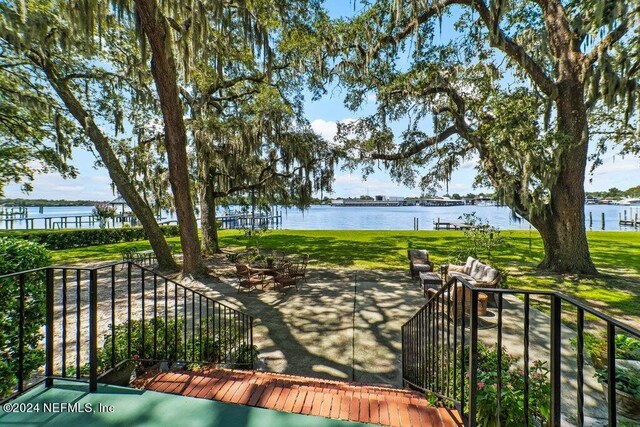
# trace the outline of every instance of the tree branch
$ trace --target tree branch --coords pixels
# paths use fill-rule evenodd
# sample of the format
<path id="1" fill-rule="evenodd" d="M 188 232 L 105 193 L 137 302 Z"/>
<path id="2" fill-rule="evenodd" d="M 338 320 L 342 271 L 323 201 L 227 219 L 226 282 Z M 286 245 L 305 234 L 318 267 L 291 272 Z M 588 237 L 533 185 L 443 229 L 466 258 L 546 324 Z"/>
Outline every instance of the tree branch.
<path id="1" fill-rule="evenodd" d="M 493 19 L 489 9 L 483 0 L 473 0 L 469 2 L 476 9 L 489 32 L 491 45 L 501 50 L 522 67 L 544 94 L 550 97 L 555 97 L 555 84 L 542 68 L 526 51 L 523 47 L 515 42 L 500 29 L 498 25 Z"/>
<path id="2" fill-rule="evenodd" d="M 555 85 L 552 79 L 547 75 L 543 69 L 526 51 L 523 47 L 515 42 L 502 31 L 492 17 L 489 9 L 483 0 L 442 0 L 441 2 L 430 7 L 402 28 L 398 33 L 381 38 L 377 44 L 368 53 L 374 59 L 385 46 L 390 44 L 395 46 L 411 34 L 422 24 L 438 14 L 445 8 L 452 5 L 464 5 L 476 8 L 486 28 L 489 32 L 492 47 L 498 48 L 523 68 L 543 93 L 549 96 L 555 96 Z"/>
<path id="3" fill-rule="evenodd" d="M 628 22 L 625 20 L 617 27 L 603 38 L 600 41 L 587 55 L 583 57 L 583 64 L 582 76 L 584 77 L 591 66 L 605 53 L 606 53 L 611 46 L 617 42 L 624 36 L 628 29 Z"/>
<path id="4" fill-rule="evenodd" d="M 380 160 L 399 160 L 406 159 L 429 147 L 441 142 L 454 135 L 459 134 L 457 126 L 453 125 L 442 131 L 442 132 L 435 136 L 426 138 L 421 142 L 409 148 L 408 150 L 391 154 L 373 154 L 371 159 Z"/>

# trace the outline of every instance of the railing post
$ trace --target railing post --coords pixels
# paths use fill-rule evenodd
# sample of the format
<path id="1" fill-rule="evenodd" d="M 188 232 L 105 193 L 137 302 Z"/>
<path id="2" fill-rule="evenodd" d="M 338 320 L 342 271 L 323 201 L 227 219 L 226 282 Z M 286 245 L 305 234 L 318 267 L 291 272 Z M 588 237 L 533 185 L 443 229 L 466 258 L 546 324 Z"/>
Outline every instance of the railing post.
<path id="1" fill-rule="evenodd" d="M 404 330 L 404 326 L 401 326 L 400 329 L 400 372 L 402 372 L 402 387 L 406 386 L 405 378 L 408 378 L 405 374 L 404 367 L 405 363 L 404 362 L 405 355 L 404 351 L 404 336 L 405 332 Z"/>
<path id="2" fill-rule="evenodd" d="M 478 291 L 475 289 L 471 289 L 470 323 L 470 335 L 469 348 L 470 352 L 469 367 L 469 402 L 468 427 L 476 427 L 477 397 L 477 383 L 478 355 Z"/>
<path id="3" fill-rule="evenodd" d="M 561 327 L 561 299 L 555 294 L 551 296 L 551 329 L 550 333 L 551 341 L 550 368 L 550 385 L 551 389 L 550 416 L 550 420 L 551 426 L 559 426 L 561 418 Z"/>
<path id="4" fill-rule="evenodd" d="M 607 365 L 608 379 L 607 383 L 608 389 L 608 397 L 607 401 L 608 405 L 609 425 L 612 426 L 617 426 L 617 415 L 616 410 L 617 406 L 616 399 L 616 372 L 615 339 L 615 326 L 612 322 L 607 322 Z"/>
<path id="5" fill-rule="evenodd" d="M 255 368 L 254 367 L 253 354 L 253 317 L 250 317 L 250 346 L 251 356 L 250 361 L 251 359 L 251 369 Z"/>
<path id="6" fill-rule="evenodd" d="M 97 313 L 98 304 L 97 297 L 97 269 L 90 270 L 89 299 L 89 365 L 90 363 L 89 391 L 93 392 L 97 391 L 97 377 L 98 365 L 97 350 L 98 333 L 97 322 L 98 324 Z"/>
<path id="7" fill-rule="evenodd" d="M 25 272 L 19 275 L 19 314 L 18 319 L 19 323 L 18 328 L 19 335 L 18 350 L 18 363 L 17 382 L 18 392 L 23 392 L 24 355 L 24 337 L 25 315 L 25 309 L 24 305 L 25 299 Z"/>
<path id="8" fill-rule="evenodd" d="M 45 374 L 46 378 L 45 383 L 45 387 L 49 387 L 53 386 L 53 378 L 54 342 L 54 333 L 53 329 L 54 319 L 54 302 L 53 269 L 49 267 L 46 270 L 46 295 L 45 299 L 46 309 L 46 320 L 45 343 Z"/>

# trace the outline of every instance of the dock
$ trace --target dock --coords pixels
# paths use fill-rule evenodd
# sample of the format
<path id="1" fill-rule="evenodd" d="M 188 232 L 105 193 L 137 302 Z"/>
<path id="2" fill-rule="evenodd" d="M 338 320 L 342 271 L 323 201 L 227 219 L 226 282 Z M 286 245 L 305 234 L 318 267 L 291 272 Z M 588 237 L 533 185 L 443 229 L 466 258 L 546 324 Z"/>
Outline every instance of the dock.
<path id="1" fill-rule="evenodd" d="M 256 228 L 264 228 L 262 229 L 276 228 L 282 224 L 282 212 L 277 212 L 274 214 L 229 214 L 216 218 L 220 225 L 220 229 L 233 229 Z"/>
<path id="2" fill-rule="evenodd" d="M 471 224 L 459 222 L 444 222 L 439 220 L 434 223 L 434 230 L 467 230 L 472 228 Z"/>
<path id="3" fill-rule="evenodd" d="M 28 217 L 14 217 L 4 218 L 0 217 L 0 230 L 45 230 L 64 229 L 95 228 L 99 227 L 100 221 L 95 215 L 66 215 L 64 216 Z M 105 221 L 106 225 L 112 228 L 119 224 L 129 224 L 131 227 L 137 225 L 137 219 L 134 215 L 128 214 L 123 215 L 118 215 Z"/>
<path id="4" fill-rule="evenodd" d="M 633 212 L 633 208 L 630 208 L 628 217 L 626 208 L 623 213 L 619 213 L 619 226 L 624 227 L 631 227 L 636 228 L 640 227 L 639 213 L 637 208 L 634 216 Z"/>
<path id="5" fill-rule="evenodd" d="M 619 224 L 620 226 L 629 227 L 633 227 L 635 228 L 640 227 L 640 221 L 632 219 L 630 220 L 619 220 Z"/>

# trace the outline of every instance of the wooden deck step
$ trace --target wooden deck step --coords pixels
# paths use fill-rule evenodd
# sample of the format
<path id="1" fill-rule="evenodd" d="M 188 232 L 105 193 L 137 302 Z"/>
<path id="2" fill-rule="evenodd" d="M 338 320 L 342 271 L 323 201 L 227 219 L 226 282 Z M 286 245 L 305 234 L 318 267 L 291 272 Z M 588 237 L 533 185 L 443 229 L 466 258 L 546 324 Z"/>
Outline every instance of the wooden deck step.
<path id="1" fill-rule="evenodd" d="M 458 425 L 454 418 L 459 419 L 457 413 L 451 413 L 446 409 L 431 406 L 423 395 L 408 389 L 395 388 L 390 386 L 369 385 L 266 372 L 243 370 L 216 369 L 196 372 L 188 371 L 165 372 L 150 376 L 138 378 L 135 385 L 140 388 L 156 391 L 214 400 L 288 412 L 390 426 L 454 427 Z"/>

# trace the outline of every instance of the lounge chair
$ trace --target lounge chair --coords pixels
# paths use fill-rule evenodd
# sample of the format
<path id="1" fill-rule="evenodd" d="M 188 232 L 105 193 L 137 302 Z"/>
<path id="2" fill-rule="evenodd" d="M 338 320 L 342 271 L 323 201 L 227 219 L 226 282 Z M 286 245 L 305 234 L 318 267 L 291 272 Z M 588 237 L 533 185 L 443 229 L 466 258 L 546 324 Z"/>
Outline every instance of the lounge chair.
<path id="1" fill-rule="evenodd" d="M 461 277 L 465 279 L 471 284 L 477 287 L 486 288 L 498 288 L 501 281 L 501 275 L 498 269 L 482 263 L 478 260 L 472 257 L 468 257 L 465 265 L 459 265 L 449 264 L 447 268 L 447 281 L 454 277 Z"/>

